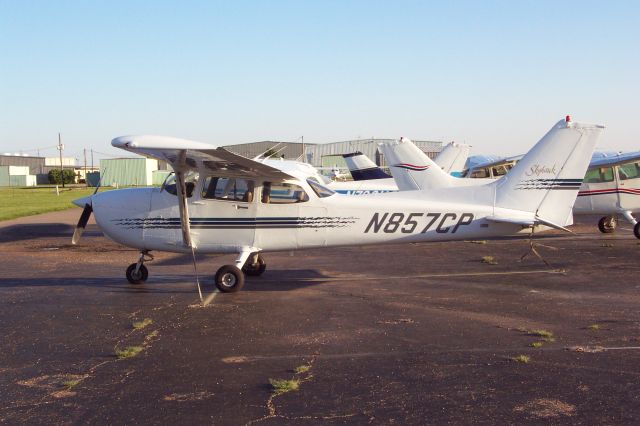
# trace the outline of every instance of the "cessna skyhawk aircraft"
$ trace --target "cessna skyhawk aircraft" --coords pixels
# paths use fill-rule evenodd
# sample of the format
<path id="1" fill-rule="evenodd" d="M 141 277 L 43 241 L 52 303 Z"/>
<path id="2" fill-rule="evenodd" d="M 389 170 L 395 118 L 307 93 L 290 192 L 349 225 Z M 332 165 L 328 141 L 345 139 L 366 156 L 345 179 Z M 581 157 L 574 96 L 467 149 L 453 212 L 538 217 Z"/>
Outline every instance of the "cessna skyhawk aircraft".
<path id="1" fill-rule="evenodd" d="M 524 229 L 542 225 L 562 229 L 571 216 L 571 210 L 594 147 L 603 126 L 567 122 L 563 120 L 556 124 L 503 179 L 479 186 L 425 191 L 407 191 L 351 197 L 343 197 L 313 180 L 299 178 L 270 166 L 234 154 L 209 144 L 160 136 L 125 136 L 114 139 L 111 145 L 139 154 L 169 162 L 175 171 L 175 184 L 166 183 L 162 188 L 139 188 L 108 191 L 73 201 L 85 207 L 73 239 L 76 244 L 92 212 L 105 235 L 118 243 L 141 250 L 139 260 L 127 268 L 126 277 L 132 284 L 147 281 L 148 271 L 144 264 L 151 250 L 187 253 L 237 253 L 235 264 L 220 266 L 215 277 L 216 287 L 223 292 L 235 292 L 243 287 L 245 275 L 261 275 L 267 266 L 260 252 L 335 246 L 482 239 L 516 234 Z"/>

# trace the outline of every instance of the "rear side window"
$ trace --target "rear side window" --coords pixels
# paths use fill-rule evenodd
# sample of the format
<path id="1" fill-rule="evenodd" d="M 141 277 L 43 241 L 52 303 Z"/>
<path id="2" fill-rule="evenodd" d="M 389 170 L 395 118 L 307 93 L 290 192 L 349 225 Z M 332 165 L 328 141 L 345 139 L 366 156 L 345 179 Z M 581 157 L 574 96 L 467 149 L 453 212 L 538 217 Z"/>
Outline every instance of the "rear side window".
<path id="1" fill-rule="evenodd" d="M 610 182 L 614 180 L 614 175 L 612 167 L 599 167 L 597 168 L 593 168 L 588 170 L 585 176 L 584 181 L 586 183 L 597 183 Z"/>
<path id="2" fill-rule="evenodd" d="M 298 185 L 286 183 L 281 183 L 265 182 L 263 186 L 262 195 L 262 203 L 271 204 L 287 204 L 305 202 L 309 200 L 307 193 Z"/>
<path id="3" fill-rule="evenodd" d="M 240 178 L 212 177 L 207 177 L 203 185 L 202 198 L 209 199 L 214 199 L 232 201 L 249 202 L 253 201 L 254 187 L 255 186 L 253 181 Z"/>
<path id="4" fill-rule="evenodd" d="M 623 164 L 619 166 L 619 172 L 618 170 L 620 180 L 634 179 L 640 177 L 640 163 L 636 162 L 637 163 L 631 163 Z"/>
<path id="5" fill-rule="evenodd" d="M 478 169 L 471 172 L 470 177 L 471 178 L 487 178 L 489 177 L 489 173 L 488 169 L 484 168 L 480 169 Z"/>
<path id="6" fill-rule="evenodd" d="M 507 172 L 507 168 L 506 170 L 505 166 L 497 166 L 492 168 L 493 176 L 494 177 L 502 176 L 506 174 Z"/>

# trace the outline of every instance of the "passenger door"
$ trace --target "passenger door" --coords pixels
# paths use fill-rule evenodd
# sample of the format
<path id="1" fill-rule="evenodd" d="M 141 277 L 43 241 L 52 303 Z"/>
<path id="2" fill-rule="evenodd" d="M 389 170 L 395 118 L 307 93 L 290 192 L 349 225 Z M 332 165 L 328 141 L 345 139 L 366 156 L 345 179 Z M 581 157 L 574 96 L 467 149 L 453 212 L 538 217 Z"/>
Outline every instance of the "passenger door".
<path id="1" fill-rule="evenodd" d="M 255 220 L 256 213 L 255 190 L 255 184 L 253 180 L 241 178 L 234 178 L 211 176 L 206 176 L 202 180 L 199 190 L 189 202 L 189 210 L 192 238 L 199 251 L 222 252 L 233 251 L 242 246 L 253 246 L 254 242 L 256 225 Z"/>

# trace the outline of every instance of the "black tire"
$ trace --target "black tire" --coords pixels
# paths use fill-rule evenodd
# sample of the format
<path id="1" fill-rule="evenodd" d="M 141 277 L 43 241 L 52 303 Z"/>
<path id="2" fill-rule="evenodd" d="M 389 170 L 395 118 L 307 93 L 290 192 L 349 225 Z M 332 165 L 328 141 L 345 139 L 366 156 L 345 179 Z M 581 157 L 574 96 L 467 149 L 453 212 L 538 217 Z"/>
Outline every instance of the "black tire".
<path id="1" fill-rule="evenodd" d="M 633 229 L 635 237 L 639 239 L 640 239 L 640 222 L 637 222 Z"/>
<path id="2" fill-rule="evenodd" d="M 227 293 L 238 292 L 244 285 L 244 275 L 242 271 L 234 265 L 225 265 L 219 268 L 215 276 L 215 283 L 217 288 L 222 292 Z"/>
<path id="3" fill-rule="evenodd" d="M 248 276 L 260 276 L 265 272 L 266 268 L 266 263 L 262 257 L 262 256 L 258 255 L 257 262 L 256 264 L 250 264 L 251 255 L 241 270 Z"/>
<path id="4" fill-rule="evenodd" d="M 126 273 L 127 280 L 132 284 L 139 284 L 143 283 L 147 280 L 148 276 L 148 269 L 143 265 L 141 265 L 136 275 L 135 271 L 137 264 L 133 263 L 127 268 Z"/>
<path id="5" fill-rule="evenodd" d="M 598 225 L 598 227 L 601 233 L 613 233 L 617 225 L 617 221 L 615 217 L 603 217 L 599 220 Z"/>

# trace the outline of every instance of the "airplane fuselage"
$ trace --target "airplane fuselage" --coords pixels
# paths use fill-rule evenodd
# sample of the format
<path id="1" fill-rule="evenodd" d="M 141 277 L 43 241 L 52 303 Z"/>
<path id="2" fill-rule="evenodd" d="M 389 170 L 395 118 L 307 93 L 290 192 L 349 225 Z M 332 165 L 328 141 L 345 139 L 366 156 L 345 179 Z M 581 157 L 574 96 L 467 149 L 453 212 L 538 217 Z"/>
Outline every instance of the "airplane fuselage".
<path id="1" fill-rule="evenodd" d="M 416 194 L 411 191 L 349 197 L 337 194 L 320 199 L 306 182 L 294 180 L 308 195 L 307 201 L 281 204 L 266 203 L 261 195 L 262 182 L 256 182 L 256 194 L 252 201 L 243 201 L 205 198 L 203 189 L 204 181 L 201 177 L 188 201 L 189 219 L 193 244 L 198 252 L 236 253 L 244 247 L 254 247 L 267 251 L 289 250 L 303 248 L 406 242 L 460 240 L 500 235 L 511 235 L 523 230 L 523 225 L 494 222 L 486 218 L 496 213 L 493 207 L 474 203 L 474 198 L 487 198 L 485 192 L 491 187 L 447 189 L 446 198 L 438 191 Z M 183 244 L 179 213 L 175 195 L 159 188 L 140 188 L 109 191 L 95 195 L 92 200 L 97 223 L 108 237 L 121 244 L 143 250 L 156 250 L 174 252 L 186 252 L 191 250 Z"/>

